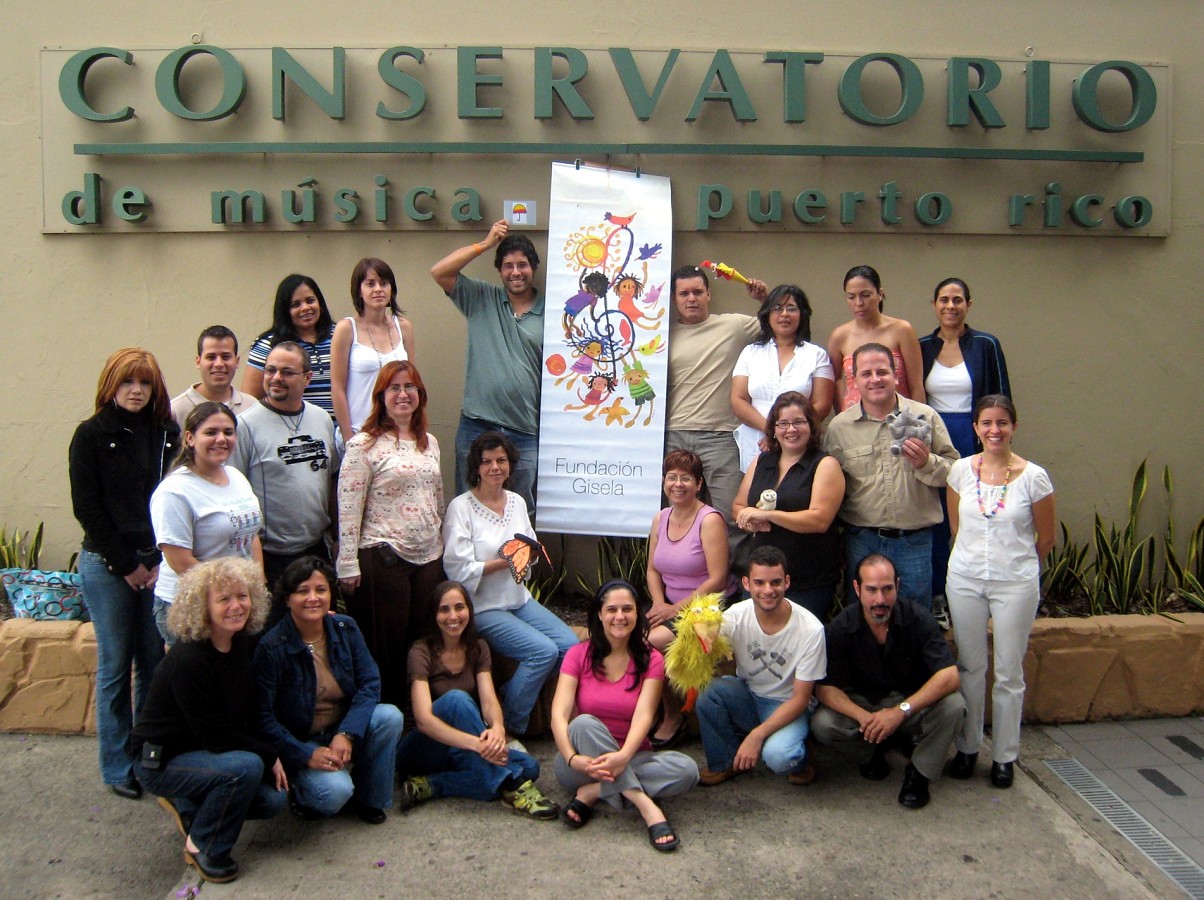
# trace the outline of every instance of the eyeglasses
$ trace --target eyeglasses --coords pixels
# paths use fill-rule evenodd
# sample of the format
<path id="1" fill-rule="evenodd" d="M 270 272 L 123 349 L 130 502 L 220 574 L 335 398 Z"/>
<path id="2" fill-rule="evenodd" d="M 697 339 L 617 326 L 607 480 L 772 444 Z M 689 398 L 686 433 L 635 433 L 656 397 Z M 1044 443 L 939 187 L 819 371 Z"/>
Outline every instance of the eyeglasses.
<path id="1" fill-rule="evenodd" d="M 407 393 L 418 393 L 418 387 L 412 383 L 407 383 L 403 385 L 395 384 L 388 385 L 386 389 L 386 393 L 397 393 L 403 391 Z"/>
<path id="2" fill-rule="evenodd" d="M 788 421 L 779 421 L 775 423 L 775 430 L 782 431 L 787 431 L 791 429 L 797 430 L 801 430 L 806 427 L 809 427 L 809 421 L 804 419 Z"/>
<path id="3" fill-rule="evenodd" d="M 286 379 L 290 379 L 305 373 L 289 368 L 280 368 L 273 366 L 265 366 L 264 370 L 264 374 L 270 378 L 278 375 Z"/>
<path id="4" fill-rule="evenodd" d="M 800 312 L 800 308 L 795 305 L 791 304 L 789 305 L 775 305 L 770 307 L 770 312 L 777 314 L 785 313 L 790 314 L 797 314 Z"/>

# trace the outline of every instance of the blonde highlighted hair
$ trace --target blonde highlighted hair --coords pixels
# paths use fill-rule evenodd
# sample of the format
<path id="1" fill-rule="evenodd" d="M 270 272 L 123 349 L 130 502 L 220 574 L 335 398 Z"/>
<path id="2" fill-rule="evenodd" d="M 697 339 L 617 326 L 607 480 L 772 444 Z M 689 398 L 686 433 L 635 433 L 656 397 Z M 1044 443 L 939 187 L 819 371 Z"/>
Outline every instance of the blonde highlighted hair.
<path id="1" fill-rule="evenodd" d="M 171 419 L 170 397 L 159 365 L 153 354 L 142 348 L 131 347 L 121 349 L 113 353 L 106 362 L 98 381 L 94 413 L 99 414 L 113 401 L 119 388 L 126 379 L 139 378 L 149 381 L 152 386 L 152 395 L 148 404 L 156 420 L 163 422 Z"/>
<path id="2" fill-rule="evenodd" d="M 209 640 L 211 633 L 208 612 L 208 599 L 212 589 L 222 590 L 245 585 L 251 598 L 252 608 L 245 630 L 251 634 L 262 630 L 269 612 L 270 602 L 262 571 L 254 562 L 238 557 L 221 557 L 202 562 L 188 570 L 180 577 L 177 592 L 168 614 L 167 627 L 179 641 L 194 642 Z"/>

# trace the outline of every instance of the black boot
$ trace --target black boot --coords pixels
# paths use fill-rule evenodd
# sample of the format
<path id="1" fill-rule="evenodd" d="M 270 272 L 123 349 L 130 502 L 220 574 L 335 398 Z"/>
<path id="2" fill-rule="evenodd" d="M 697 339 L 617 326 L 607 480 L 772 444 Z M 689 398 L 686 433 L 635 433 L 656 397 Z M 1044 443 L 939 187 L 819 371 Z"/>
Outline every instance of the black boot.
<path id="1" fill-rule="evenodd" d="M 903 783 L 898 799 L 899 803 L 910 809 L 919 809 L 927 805 L 929 801 L 929 781 L 914 766 L 909 764 L 905 772 Z"/>

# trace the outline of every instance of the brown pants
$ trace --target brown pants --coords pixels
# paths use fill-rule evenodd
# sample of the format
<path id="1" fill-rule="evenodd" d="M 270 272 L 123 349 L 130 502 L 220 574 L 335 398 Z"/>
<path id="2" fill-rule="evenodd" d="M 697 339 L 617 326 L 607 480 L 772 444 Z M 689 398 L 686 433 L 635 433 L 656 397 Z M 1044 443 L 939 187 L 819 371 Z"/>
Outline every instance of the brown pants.
<path id="1" fill-rule="evenodd" d="M 358 554 L 361 573 L 360 585 L 354 593 L 346 598 L 347 611 L 356 621 L 364 635 L 369 651 L 379 667 L 382 681 L 381 702 L 394 704 L 406 711 L 410 709 L 407 674 L 408 650 L 413 641 L 429 633 L 435 626 L 433 603 L 434 590 L 445 577 L 441 558 L 424 564 L 413 564 L 401 558 L 388 546 L 362 548 Z"/>

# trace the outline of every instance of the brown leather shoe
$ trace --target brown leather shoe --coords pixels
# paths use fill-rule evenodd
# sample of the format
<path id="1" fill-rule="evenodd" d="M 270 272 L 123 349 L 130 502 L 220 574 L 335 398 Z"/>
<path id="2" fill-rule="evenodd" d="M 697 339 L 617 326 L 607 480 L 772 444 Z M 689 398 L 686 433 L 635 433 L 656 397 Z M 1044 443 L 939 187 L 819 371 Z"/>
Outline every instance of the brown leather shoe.
<path id="1" fill-rule="evenodd" d="M 792 772 L 787 774 L 787 780 L 789 784 L 803 786 L 812 784 L 816 779 L 818 774 L 817 769 L 812 761 L 808 758 L 804 763 L 803 768 L 797 772 Z"/>
<path id="2" fill-rule="evenodd" d="M 699 783 L 704 786 L 714 786 L 725 782 L 735 777 L 739 774 L 734 768 L 729 768 L 719 771 L 712 771 L 706 768 L 700 769 L 699 776 Z"/>

